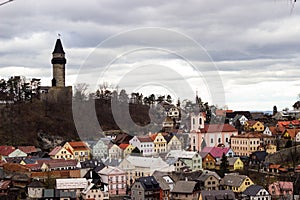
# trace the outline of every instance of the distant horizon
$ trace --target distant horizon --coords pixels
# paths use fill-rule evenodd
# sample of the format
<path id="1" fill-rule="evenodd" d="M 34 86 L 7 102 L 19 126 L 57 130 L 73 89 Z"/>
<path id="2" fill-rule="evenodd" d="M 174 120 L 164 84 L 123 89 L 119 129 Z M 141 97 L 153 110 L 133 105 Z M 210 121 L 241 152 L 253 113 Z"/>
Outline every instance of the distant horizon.
<path id="1" fill-rule="evenodd" d="M 297 99 L 300 83 L 300 40 L 298 40 L 300 30 L 296 25 L 300 19 L 300 6 L 296 4 L 291 13 L 292 4 L 285 1 L 263 1 L 257 0 L 228 2 L 224 0 L 218 1 L 213 0 L 208 2 L 192 0 L 186 3 L 172 1 L 166 2 L 128 2 L 92 0 L 85 2 L 78 1 L 72 2 L 61 0 L 58 7 L 55 1 L 43 1 L 31 0 L 23 1 L 15 0 L 0 7 L 0 27 L 2 31 L 0 35 L 0 71 L 1 77 L 22 74 L 27 77 L 37 77 L 43 80 L 43 85 L 51 85 L 51 57 L 56 39 L 60 38 L 66 54 L 66 85 L 73 85 L 84 65 L 87 79 L 103 78 L 117 84 L 121 81 L 133 91 L 143 86 L 138 82 L 145 78 L 145 84 L 164 82 L 160 86 L 179 97 L 183 95 L 176 90 L 183 83 L 190 87 L 183 87 L 182 93 L 189 91 L 190 95 L 185 98 L 192 99 L 197 90 L 204 101 L 209 103 L 222 102 L 232 110 L 271 110 L 275 104 L 279 110 L 291 107 Z M 159 66 L 165 71 L 169 70 L 171 74 L 144 68 L 152 65 Z M 94 53 L 98 53 L 98 57 L 89 57 Z M 101 72 L 106 72 L 105 77 Z M 117 37 L 123 37 L 120 41 Z M 216 79 L 219 85 L 215 85 Z"/>

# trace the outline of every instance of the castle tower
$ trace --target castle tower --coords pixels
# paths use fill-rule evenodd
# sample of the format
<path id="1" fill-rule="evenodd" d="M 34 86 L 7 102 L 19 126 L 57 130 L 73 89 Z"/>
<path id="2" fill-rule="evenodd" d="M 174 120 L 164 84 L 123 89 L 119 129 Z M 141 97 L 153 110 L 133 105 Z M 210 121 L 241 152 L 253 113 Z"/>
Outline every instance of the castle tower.
<path id="1" fill-rule="evenodd" d="M 52 87 L 65 87 L 65 66 L 66 62 L 65 53 L 60 39 L 58 38 L 56 42 L 54 50 L 52 54 L 52 58 L 51 62 L 53 66 L 53 72 Z"/>

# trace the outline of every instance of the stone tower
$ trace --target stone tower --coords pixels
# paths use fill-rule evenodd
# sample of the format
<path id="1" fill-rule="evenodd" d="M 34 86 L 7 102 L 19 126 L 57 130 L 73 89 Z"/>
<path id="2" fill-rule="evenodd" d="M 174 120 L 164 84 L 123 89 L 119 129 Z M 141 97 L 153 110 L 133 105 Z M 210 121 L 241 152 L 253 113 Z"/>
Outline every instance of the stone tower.
<path id="1" fill-rule="evenodd" d="M 51 62 L 53 66 L 53 72 L 52 87 L 65 87 L 65 66 L 66 62 L 65 53 L 60 39 L 58 38 L 56 42 L 54 50 L 52 54 L 52 58 Z"/>

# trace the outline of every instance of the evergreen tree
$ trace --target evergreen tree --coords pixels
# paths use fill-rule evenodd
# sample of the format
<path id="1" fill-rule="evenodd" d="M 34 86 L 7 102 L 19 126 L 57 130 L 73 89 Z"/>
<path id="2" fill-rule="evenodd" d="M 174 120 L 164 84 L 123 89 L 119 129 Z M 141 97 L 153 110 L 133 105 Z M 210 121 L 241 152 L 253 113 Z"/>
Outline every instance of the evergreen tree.
<path id="1" fill-rule="evenodd" d="M 220 169 L 222 171 L 220 171 L 223 177 L 225 174 L 226 173 L 227 173 L 229 169 L 229 163 L 227 158 L 225 154 L 223 153 L 221 160 Z"/>

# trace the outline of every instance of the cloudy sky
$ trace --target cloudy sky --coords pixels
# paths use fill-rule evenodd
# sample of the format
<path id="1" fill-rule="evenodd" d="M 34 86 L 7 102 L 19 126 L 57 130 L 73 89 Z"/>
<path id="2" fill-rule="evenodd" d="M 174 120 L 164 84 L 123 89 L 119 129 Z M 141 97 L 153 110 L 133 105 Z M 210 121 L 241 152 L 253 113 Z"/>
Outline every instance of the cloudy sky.
<path id="1" fill-rule="evenodd" d="M 286 107 L 291 108 L 300 92 L 300 4 L 296 3 L 294 8 L 290 0 L 223 0 L 151 1 L 78 0 L 74 1 L 60 0 L 15 0 L 0 7 L 0 77 L 7 78 L 13 75 L 23 75 L 29 78 L 42 78 L 43 85 L 50 85 L 52 73 L 50 60 L 57 34 L 60 33 L 67 59 L 67 84 L 72 85 L 79 82 L 88 82 L 92 87 L 104 81 L 126 88 L 128 92 L 135 91 L 154 93 L 162 92 L 171 93 L 176 99 L 193 98 L 197 90 L 203 101 L 220 105 L 226 105 L 233 110 L 271 110 L 275 104 L 280 110 Z"/>

